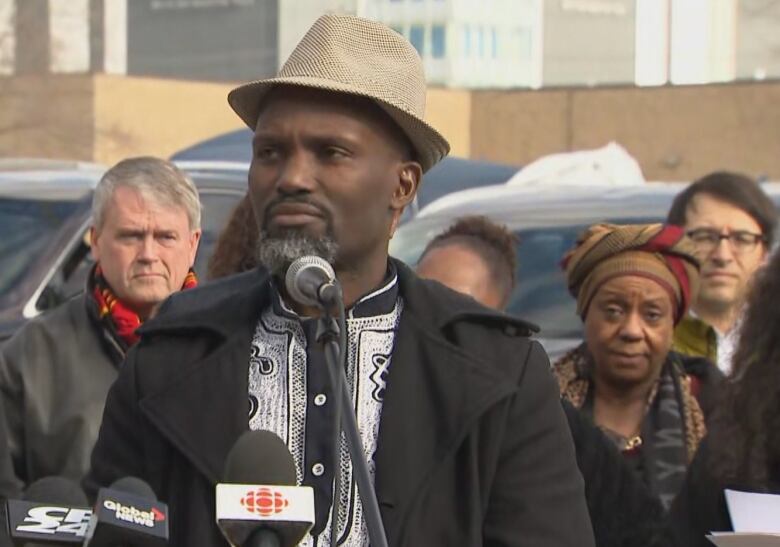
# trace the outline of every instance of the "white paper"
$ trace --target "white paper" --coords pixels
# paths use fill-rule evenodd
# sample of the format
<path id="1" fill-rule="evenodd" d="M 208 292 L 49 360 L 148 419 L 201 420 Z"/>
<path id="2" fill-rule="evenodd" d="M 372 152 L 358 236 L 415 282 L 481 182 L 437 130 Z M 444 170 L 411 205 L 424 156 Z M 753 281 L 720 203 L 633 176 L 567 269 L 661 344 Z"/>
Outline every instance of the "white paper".
<path id="1" fill-rule="evenodd" d="M 744 492 L 726 489 L 725 496 L 734 531 L 738 532 L 768 534 L 780 534 L 780 495 Z M 779 543 L 766 545 L 780 545 Z"/>
<path id="2" fill-rule="evenodd" d="M 730 532 L 728 533 L 717 533 L 707 536 L 710 541 L 718 547 L 780 547 L 780 535 L 770 534 L 762 534 Z"/>

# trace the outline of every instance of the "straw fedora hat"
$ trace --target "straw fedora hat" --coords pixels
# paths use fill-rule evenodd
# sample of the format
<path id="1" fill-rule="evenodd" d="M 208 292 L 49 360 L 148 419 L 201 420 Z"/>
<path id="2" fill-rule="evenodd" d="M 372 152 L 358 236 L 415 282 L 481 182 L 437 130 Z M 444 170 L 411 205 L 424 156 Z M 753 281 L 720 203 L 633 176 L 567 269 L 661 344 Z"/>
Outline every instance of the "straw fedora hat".
<path id="1" fill-rule="evenodd" d="M 276 77 L 252 82 L 233 89 L 228 96 L 228 103 L 250 129 L 255 130 L 262 100 L 271 88 L 278 85 L 295 85 L 366 97 L 377 103 L 398 125 L 407 136 L 414 148 L 424 172 L 449 153 L 449 144 L 443 136 L 424 121 L 426 85 L 422 62 L 413 46 L 400 35 L 388 27 L 376 22 L 348 15 L 327 14 L 319 18 L 302 39 L 283 66 Z"/>

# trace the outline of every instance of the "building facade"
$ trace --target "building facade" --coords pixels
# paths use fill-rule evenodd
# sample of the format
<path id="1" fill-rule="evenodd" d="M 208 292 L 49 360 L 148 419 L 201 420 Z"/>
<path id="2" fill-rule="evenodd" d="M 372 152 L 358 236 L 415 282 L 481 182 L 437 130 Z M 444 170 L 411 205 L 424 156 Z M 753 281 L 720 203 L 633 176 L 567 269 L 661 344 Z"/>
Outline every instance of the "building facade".
<path id="1" fill-rule="evenodd" d="M 698 84 L 744 80 L 780 78 L 780 0 L 103 0 L 0 0 L 0 75 L 100 73 L 204 81 L 241 81 L 274 74 L 312 22 L 325 12 L 351 13 L 381 21 L 407 37 L 421 54 L 431 85 L 465 89 L 558 87 L 565 86 Z"/>

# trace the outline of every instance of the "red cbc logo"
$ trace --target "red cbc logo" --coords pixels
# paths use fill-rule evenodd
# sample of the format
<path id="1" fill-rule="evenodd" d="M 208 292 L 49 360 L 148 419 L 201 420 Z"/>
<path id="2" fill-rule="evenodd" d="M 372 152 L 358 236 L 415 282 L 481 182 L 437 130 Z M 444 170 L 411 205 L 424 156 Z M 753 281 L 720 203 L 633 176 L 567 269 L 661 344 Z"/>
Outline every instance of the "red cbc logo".
<path id="1" fill-rule="evenodd" d="M 241 499 L 241 503 L 247 511 L 267 517 L 282 512 L 289 504 L 288 500 L 279 492 L 267 487 L 262 487 L 249 492 Z"/>

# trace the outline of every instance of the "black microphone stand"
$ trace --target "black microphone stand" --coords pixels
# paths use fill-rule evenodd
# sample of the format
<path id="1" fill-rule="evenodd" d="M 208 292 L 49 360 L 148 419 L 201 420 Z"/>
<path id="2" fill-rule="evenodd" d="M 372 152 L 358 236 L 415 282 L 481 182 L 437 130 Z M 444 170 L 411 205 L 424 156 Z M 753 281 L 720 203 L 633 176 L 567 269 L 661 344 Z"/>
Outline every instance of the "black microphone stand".
<path id="1" fill-rule="evenodd" d="M 323 347 L 334 397 L 336 430 L 334 481 L 331 520 L 331 545 L 336 547 L 338 534 L 337 505 L 340 500 L 340 430 L 344 432 L 352 464 L 353 473 L 362 502 L 370 541 L 371 547 L 388 547 L 388 544 L 374 488 L 365 458 L 363 446 L 357 426 L 355 413 L 350 394 L 346 388 L 345 364 L 347 333 L 343 297 L 340 286 L 336 285 L 338 296 L 332 306 L 323 306 L 324 313 L 317 321 L 316 339 Z M 333 307 L 336 307 L 338 322 L 333 316 Z"/>

